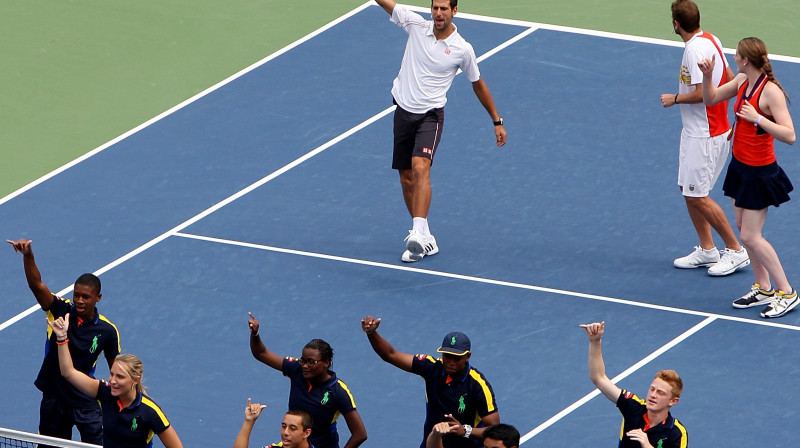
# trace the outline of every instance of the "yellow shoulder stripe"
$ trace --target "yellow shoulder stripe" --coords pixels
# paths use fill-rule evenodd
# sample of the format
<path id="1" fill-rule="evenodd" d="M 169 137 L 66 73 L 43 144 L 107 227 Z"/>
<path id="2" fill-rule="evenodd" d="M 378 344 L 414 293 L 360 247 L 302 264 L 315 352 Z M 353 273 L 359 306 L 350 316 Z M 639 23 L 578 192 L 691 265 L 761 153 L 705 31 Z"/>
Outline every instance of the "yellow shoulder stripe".
<path id="1" fill-rule="evenodd" d="M 352 394 L 349 390 L 348 386 L 341 380 L 337 380 L 338 383 L 347 394 L 351 402 L 351 405 L 354 409 L 356 406 L 353 395 Z"/>
<path id="2" fill-rule="evenodd" d="M 151 408 L 155 411 L 165 426 L 169 426 L 169 421 L 165 415 L 158 406 L 152 400 L 145 396 L 142 396 L 142 404 L 143 404 Z"/>
<path id="3" fill-rule="evenodd" d="M 676 419 L 674 421 L 675 427 L 676 427 L 680 430 L 681 434 L 681 439 L 680 448 L 686 448 L 688 445 L 688 437 L 687 432 L 684 426 Z"/>
<path id="4" fill-rule="evenodd" d="M 491 391 L 487 383 L 483 377 L 474 369 L 470 369 L 470 376 L 480 385 L 487 402 L 487 408 L 490 413 L 496 410 Z"/>
<path id="5" fill-rule="evenodd" d="M 101 320 L 107 323 L 113 327 L 116 333 L 118 346 L 117 347 L 117 352 L 122 352 L 121 347 L 120 336 L 119 331 L 116 325 L 114 324 L 103 315 L 101 313 L 99 316 L 100 320 Z"/>

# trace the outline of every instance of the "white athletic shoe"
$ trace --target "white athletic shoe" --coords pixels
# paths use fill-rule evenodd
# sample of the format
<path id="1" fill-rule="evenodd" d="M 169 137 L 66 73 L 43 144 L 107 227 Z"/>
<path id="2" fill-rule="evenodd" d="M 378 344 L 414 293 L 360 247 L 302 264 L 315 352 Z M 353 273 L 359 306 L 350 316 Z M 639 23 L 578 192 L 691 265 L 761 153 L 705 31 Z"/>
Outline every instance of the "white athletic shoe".
<path id="1" fill-rule="evenodd" d="M 440 251 L 433 235 L 428 236 L 426 237 L 419 232 L 413 229 L 409 231 L 409 235 L 405 239 L 406 245 L 406 249 L 401 257 L 401 261 L 409 263 L 421 260 L 424 256 L 437 254 Z"/>
<path id="2" fill-rule="evenodd" d="M 746 267 L 751 263 L 746 249 L 742 246 L 742 250 L 736 251 L 726 248 L 721 251 L 719 261 L 708 269 L 708 274 L 712 276 L 723 276 L 731 274 L 737 270 Z"/>
<path id="3" fill-rule="evenodd" d="M 733 301 L 732 307 L 742 309 L 765 304 L 772 302 L 775 296 L 775 291 L 771 289 L 769 291 L 763 290 L 758 283 L 754 283 L 748 293 Z"/>
<path id="4" fill-rule="evenodd" d="M 404 262 L 409 263 L 415 262 L 421 260 L 424 256 L 424 254 L 415 254 L 408 250 L 405 250 L 402 255 L 400 259 Z"/>
<path id="5" fill-rule="evenodd" d="M 675 259 L 673 263 L 675 267 L 685 269 L 711 266 L 717 263 L 720 259 L 719 251 L 715 248 L 714 249 L 706 250 L 699 246 L 695 246 L 693 252 L 686 256 Z"/>
<path id="6" fill-rule="evenodd" d="M 800 302 L 796 289 L 792 294 L 788 294 L 782 291 L 777 292 L 773 301 L 760 313 L 763 318 L 777 318 L 781 317 L 796 307 Z"/>

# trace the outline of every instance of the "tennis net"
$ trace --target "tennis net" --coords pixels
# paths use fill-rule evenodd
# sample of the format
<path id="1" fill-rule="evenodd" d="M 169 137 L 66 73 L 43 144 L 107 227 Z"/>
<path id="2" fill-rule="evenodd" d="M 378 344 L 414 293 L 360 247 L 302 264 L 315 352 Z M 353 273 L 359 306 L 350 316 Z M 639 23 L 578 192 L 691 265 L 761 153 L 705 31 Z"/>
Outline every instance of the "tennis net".
<path id="1" fill-rule="evenodd" d="M 48 446 L 59 448 L 99 448 L 99 446 L 75 441 L 45 436 L 37 434 L 14 430 L 0 427 L 0 448 L 34 448 Z"/>

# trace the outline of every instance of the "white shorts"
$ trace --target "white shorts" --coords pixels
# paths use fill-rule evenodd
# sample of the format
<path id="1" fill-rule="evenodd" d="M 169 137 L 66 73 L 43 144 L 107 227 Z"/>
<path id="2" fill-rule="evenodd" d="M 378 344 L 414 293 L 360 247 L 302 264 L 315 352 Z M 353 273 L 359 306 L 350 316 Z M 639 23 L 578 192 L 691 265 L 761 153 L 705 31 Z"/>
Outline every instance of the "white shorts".
<path id="1" fill-rule="evenodd" d="M 727 138 L 728 133 L 713 137 L 703 137 L 699 138 L 686 136 L 682 130 L 680 142 L 678 184 L 682 189 L 683 196 L 696 197 L 707 197 L 720 175 L 729 155 L 729 142 Z"/>

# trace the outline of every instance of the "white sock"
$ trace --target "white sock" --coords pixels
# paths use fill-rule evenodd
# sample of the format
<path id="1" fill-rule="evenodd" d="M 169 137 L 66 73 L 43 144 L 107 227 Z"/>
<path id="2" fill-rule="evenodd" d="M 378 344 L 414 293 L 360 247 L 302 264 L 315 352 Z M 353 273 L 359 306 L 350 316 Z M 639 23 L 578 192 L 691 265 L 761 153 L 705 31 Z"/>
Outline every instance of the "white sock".
<path id="1" fill-rule="evenodd" d="M 421 234 L 425 236 L 430 235 L 427 219 L 420 217 L 414 217 L 412 221 L 413 223 L 413 230 L 415 230 Z"/>

